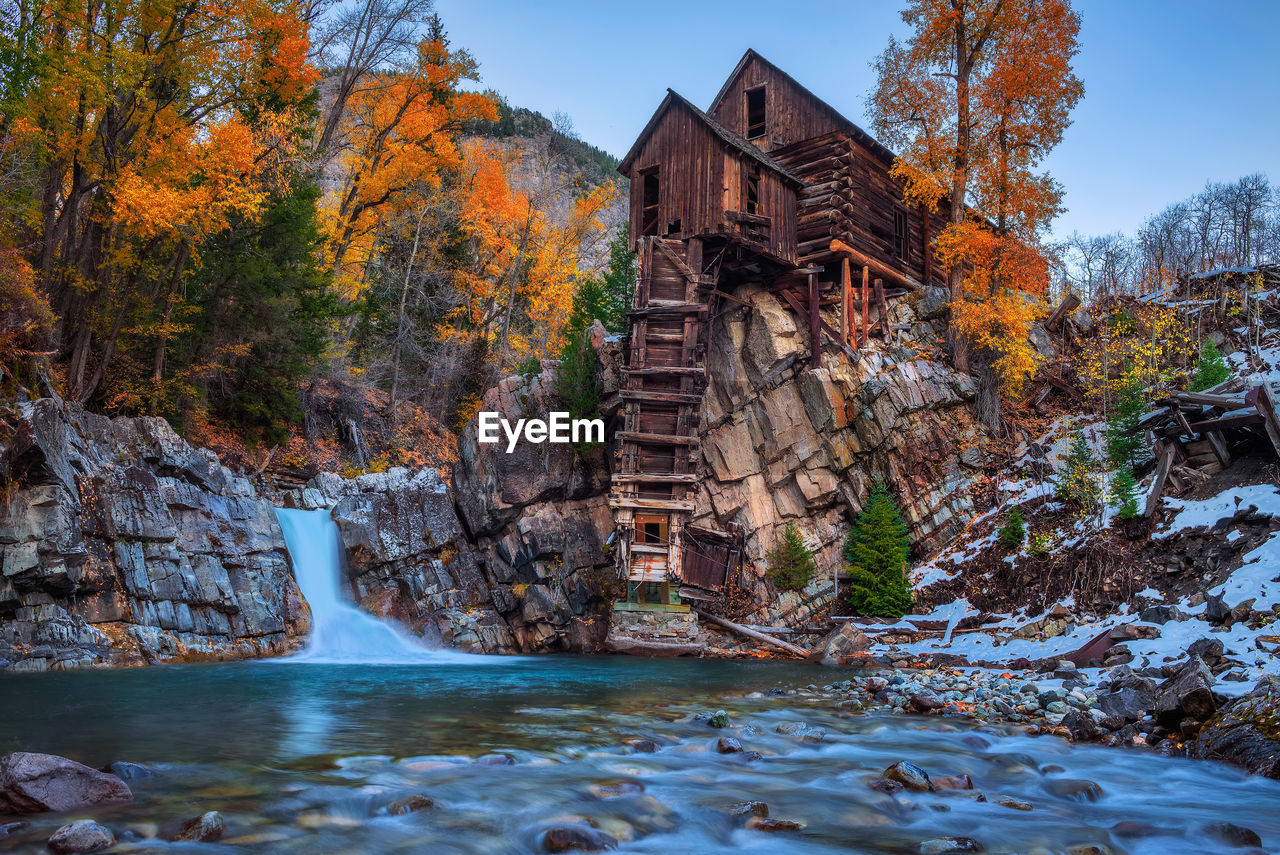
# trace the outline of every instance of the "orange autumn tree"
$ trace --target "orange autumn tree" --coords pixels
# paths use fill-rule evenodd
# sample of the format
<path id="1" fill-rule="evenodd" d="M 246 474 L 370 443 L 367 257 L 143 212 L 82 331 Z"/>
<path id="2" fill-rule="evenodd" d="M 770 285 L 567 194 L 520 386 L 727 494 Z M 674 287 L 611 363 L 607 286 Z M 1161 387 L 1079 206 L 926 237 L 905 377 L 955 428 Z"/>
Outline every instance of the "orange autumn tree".
<path id="1" fill-rule="evenodd" d="M 410 188 L 426 193 L 439 187 L 443 175 L 462 166 L 457 136 L 468 119 L 496 119 L 497 101 L 491 94 L 462 91 L 457 87 L 476 76 L 476 63 L 466 51 L 451 49 L 438 19 L 432 18 L 429 35 L 419 43 L 413 62 L 406 67 L 378 72 L 349 98 L 336 133 L 342 185 L 326 202 L 323 226 L 327 236 L 326 259 L 342 296 L 354 300 L 364 291 L 370 263 L 374 256 L 381 227 L 413 199 Z"/>
<path id="2" fill-rule="evenodd" d="M 471 141 L 465 145 L 465 162 L 461 184 L 460 224 L 470 244 L 471 265 L 458 275 L 462 293 L 459 305 L 438 331 L 443 338 L 482 339 L 494 354 L 499 375 L 526 360 L 552 358 L 564 345 L 563 328 L 580 278 L 589 266 L 588 259 L 607 233 L 604 214 L 620 195 L 613 181 L 579 193 L 566 185 L 528 190 L 516 188 L 511 175 L 520 169 L 520 155 L 490 143 Z"/>
<path id="3" fill-rule="evenodd" d="M 1060 141 L 1084 88 L 1072 69 L 1080 23 L 1068 0 L 910 0 L 901 17 L 913 28 L 905 43 L 893 39 L 876 64 L 878 81 L 869 106 L 880 138 L 900 152 L 891 172 L 903 183 L 905 200 L 933 210 L 945 199 L 951 223 L 937 237 L 936 249 L 948 269 L 955 334 L 953 343 L 956 366 L 968 372 L 970 342 L 991 355 L 1003 392 L 1014 395 L 1035 368 L 1035 355 L 1027 338 L 1039 298 L 1047 287 L 1047 264 L 1039 247 L 1040 235 L 1061 208 L 1061 189 L 1048 175 L 1037 171 L 1045 155 Z"/>
<path id="4" fill-rule="evenodd" d="M 21 5 L 15 26 L 0 32 L 0 51 L 6 58 L 0 108 L 5 129 L 19 129 L 41 167 L 32 179 L 30 203 L 21 216 L 37 281 L 58 314 L 68 394 L 84 402 L 99 388 L 123 338 L 148 353 L 153 378 L 163 371 L 167 341 L 183 327 L 177 309 L 184 272 L 201 242 L 236 217 L 256 217 L 278 169 L 292 160 L 299 103 L 314 83 L 303 7 L 288 0 L 57 0 L 32 0 Z"/>

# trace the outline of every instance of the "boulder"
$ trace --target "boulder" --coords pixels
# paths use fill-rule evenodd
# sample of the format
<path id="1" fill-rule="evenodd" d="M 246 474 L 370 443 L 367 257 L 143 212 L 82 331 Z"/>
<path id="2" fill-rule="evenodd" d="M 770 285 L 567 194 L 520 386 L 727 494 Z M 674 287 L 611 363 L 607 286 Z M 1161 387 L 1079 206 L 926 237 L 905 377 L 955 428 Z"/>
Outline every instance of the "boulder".
<path id="1" fill-rule="evenodd" d="M 1176 725 L 1185 716 L 1201 721 L 1208 719 L 1214 712 L 1216 706 L 1213 695 L 1214 678 L 1210 670 L 1199 657 L 1192 656 L 1178 668 L 1176 673 L 1157 687 L 1153 707 L 1162 722 L 1172 722 Z"/>
<path id="2" fill-rule="evenodd" d="M 119 778 L 57 755 L 18 752 L 0 757 L 0 813 L 32 814 L 50 811 L 61 812 L 99 805 L 132 801 L 132 792 L 124 781 Z"/>
<path id="3" fill-rule="evenodd" d="M 1176 605 L 1159 604 L 1147 607 L 1140 614 L 1140 620 L 1163 625 L 1171 621 L 1182 621 L 1188 618 Z"/>
<path id="4" fill-rule="evenodd" d="M 1280 779 L 1280 677 L 1270 675 L 1261 680 L 1250 693 L 1228 703 L 1204 725 L 1191 748 L 1192 756 L 1230 763 L 1273 779 Z"/>
<path id="5" fill-rule="evenodd" d="M 114 846 L 116 842 L 115 837 L 109 829 L 91 820 L 79 820 L 58 828 L 48 840 L 48 848 L 58 855 L 76 855 L 101 851 Z"/>
<path id="6" fill-rule="evenodd" d="M 1122 686 L 1109 692 L 1099 694 L 1097 698 L 1098 706 L 1107 716 L 1120 718 L 1126 721 L 1139 721 L 1155 704 L 1154 681 L 1147 681 L 1153 684 L 1151 690 L 1138 687 Z"/>
<path id="7" fill-rule="evenodd" d="M 543 832 L 541 843 L 543 850 L 549 853 L 560 853 L 574 851 L 595 852 L 617 848 L 618 841 L 610 835 L 586 825 L 558 825 Z"/>
<path id="8" fill-rule="evenodd" d="M 907 761 L 900 761 L 885 769 L 884 778 L 898 783 L 910 790 L 934 792 L 935 787 L 927 773 L 919 767 Z"/>
<path id="9" fill-rule="evenodd" d="M 818 657 L 824 665 L 844 664 L 856 654 L 864 653 L 871 648 L 871 641 L 853 621 L 846 621 L 843 626 L 826 636 L 816 648 Z"/>

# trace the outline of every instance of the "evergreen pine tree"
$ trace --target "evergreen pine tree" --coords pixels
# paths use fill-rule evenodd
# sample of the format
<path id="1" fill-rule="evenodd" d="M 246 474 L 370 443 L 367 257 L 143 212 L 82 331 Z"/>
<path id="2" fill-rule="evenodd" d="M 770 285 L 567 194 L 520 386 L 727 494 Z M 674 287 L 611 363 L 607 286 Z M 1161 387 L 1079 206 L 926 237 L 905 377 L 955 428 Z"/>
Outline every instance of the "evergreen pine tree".
<path id="1" fill-rule="evenodd" d="M 1213 341 L 1209 339 L 1205 339 L 1202 344 L 1191 386 L 1192 391 L 1203 391 L 1219 384 L 1230 378 L 1231 374 L 1231 368 Z"/>
<path id="2" fill-rule="evenodd" d="M 1137 484 L 1131 469 L 1126 466 L 1121 468 L 1117 473 L 1112 484 L 1112 505 L 1118 509 L 1118 515 L 1121 520 L 1127 520 L 1136 517 L 1138 513 L 1137 498 Z"/>
<path id="3" fill-rule="evenodd" d="M 1141 384 L 1131 379 L 1119 389 L 1117 404 L 1106 429 L 1106 441 L 1107 455 L 1112 468 L 1134 467 L 1147 452 L 1145 435 L 1136 429 L 1146 409 Z"/>
<path id="4" fill-rule="evenodd" d="M 1015 505 L 1008 513 L 1005 524 L 1001 527 L 998 537 L 999 544 L 1003 547 L 1011 549 L 1019 548 L 1025 539 L 1026 531 L 1025 521 L 1019 507 Z"/>
<path id="5" fill-rule="evenodd" d="M 1059 499 L 1068 504 L 1087 509 L 1096 507 L 1101 497 L 1101 484 L 1098 475 L 1098 463 L 1082 429 L 1078 428 L 1074 432 L 1065 462 L 1064 469 L 1059 475 L 1057 485 L 1057 494 Z"/>
<path id="6" fill-rule="evenodd" d="M 906 563 L 911 549 L 907 529 L 896 506 L 882 483 L 876 483 L 846 539 L 843 554 L 852 578 L 850 601 L 856 612 L 863 615 L 897 618 L 909 611 L 913 602 L 910 586 L 906 577 Z"/>
<path id="7" fill-rule="evenodd" d="M 789 520 L 780 540 L 768 554 L 768 573 L 777 587 L 784 590 L 800 590 L 808 583 L 812 576 L 816 566 L 812 552 L 807 546 L 795 522 Z"/>

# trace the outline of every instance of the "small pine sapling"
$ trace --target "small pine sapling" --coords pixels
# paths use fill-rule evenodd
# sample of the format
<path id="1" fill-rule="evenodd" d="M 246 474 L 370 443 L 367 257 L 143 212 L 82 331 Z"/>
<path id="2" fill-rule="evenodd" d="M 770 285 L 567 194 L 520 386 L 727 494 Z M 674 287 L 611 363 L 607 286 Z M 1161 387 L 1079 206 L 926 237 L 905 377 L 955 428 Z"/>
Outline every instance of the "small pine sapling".
<path id="1" fill-rule="evenodd" d="M 1117 403 L 1106 430 L 1106 445 L 1108 460 L 1113 468 L 1132 467 L 1138 464 L 1142 458 L 1148 455 L 1145 433 L 1137 430 L 1140 421 L 1146 410 L 1141 384 L 1131 379 L 1119 389 Z"/>
<path id="2" fill-rule="evenodd" d="M 1077 428 L 1074 432 L 1063 469 L 1059 474 L 1057 482 L 1057 495 L 1064 503 L 1088 510 L 1096 509 L 1101 497 L 1101 481 L 1099 477 L 1097 460 L 1081 428 Z"/>
<path id="3" fill-rule="evenodd" d="M 1137 483 L 1129 467 L 1122 467 L 1116 474 L 1112 483 L 1112 499 L 1111 503 L 1118 511 L 1118 515 L 1121 520 L 1129 520 L 1138 516 Z"/>
<path id="4" fill-rule="evenodd" d="M 812 578 L 816 565 L 813 554 L 806 544 L 795 522 L 789 520 L 780 539 L 773 549 L 768 552 L 768 572 L 776 587 L 785 590 L 799 590 L 804 588 Z"/>
<path id="5" fill-rule="evenodd" d="M 900 617 L 912 608 L 913 599 L 906 573 L 906 564 L 911 550 L 907 529 L 895 504 L 882 483 L 876 483 L 846 539 L 843 554 L 852 580 L 849 601 L 858 614 L 892 618 Z"/>
<path id="6" fill-rule="evenodd" d="M 1205 339 L 1202 344 L 1191 384 L 1191 391 L 1203 391 L 1224 382 L 1231 377 L 1231 368 L 1212 339 Z"/>
<path id="7" fill-rule="evenodd" d="M 1019 548 L 1023 544 L 1026 534 L 1025 520 L 1019 507 L 1015 505 L 1009 512 L 1004 523 L 999 532 L 998 541 L 1001 546 L 1007 549 Z"/>

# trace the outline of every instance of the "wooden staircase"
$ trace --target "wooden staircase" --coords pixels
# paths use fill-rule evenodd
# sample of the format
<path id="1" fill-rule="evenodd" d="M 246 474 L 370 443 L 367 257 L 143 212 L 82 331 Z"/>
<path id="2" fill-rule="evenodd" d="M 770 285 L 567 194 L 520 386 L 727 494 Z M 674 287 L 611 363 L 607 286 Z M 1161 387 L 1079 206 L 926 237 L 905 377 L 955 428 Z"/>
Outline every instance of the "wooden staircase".
<path id="1" fill-rule="evenodd" d="M 703 364 L 716 278 L 702 274 L 702 240 L 678 241 L 645 236 L 639 243 L 639 278 L 631 321 L 630 349 L 622 383 L 623 426 L 616 436 L 620 443 L 618 463 L 610 497 L 619 538 L 618 566 L 627 586 L 627 605 L 643 609 L 684 610 L 677 595 L 682 575 L 682 535 L 694 507 L 693 493 L 698 479 L 698 419 L 706 378 Z"/>

